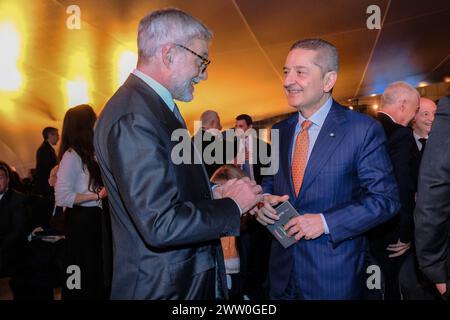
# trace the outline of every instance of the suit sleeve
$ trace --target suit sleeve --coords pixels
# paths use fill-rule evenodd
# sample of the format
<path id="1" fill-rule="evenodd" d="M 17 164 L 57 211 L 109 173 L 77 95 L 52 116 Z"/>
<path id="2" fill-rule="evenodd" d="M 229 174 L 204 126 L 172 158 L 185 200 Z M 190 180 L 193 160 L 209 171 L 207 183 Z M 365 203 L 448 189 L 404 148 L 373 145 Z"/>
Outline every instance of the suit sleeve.
<path id="1" fill-rule="evenodd" d="M 263 190 L 263 193 L 273 194 L 273 176 L 265 176 L 262 181 L 261 186 Z"/>
<path id="2" fill-rule="evenodd" d="M 377 122 L 373 122 L 367 129 L 362 145 L 357 154 L 356 165 L 357 176 L 360 184 L 361 194 L 353 201 L 336 208 L 329 209 L 323 213 L 330 231 L 331 242 L 337 243 L 361 234 L 367 231 L 377 225 L 393 217 L 396 213 L 400 206 L 399 199 L 398 190 L 393 173 L 392 165 L 386 150 L 385 143 L 386 139 L 381 125 Z"/>
<path id="3" fill-rule="evenodd" d="M 234 201 L 229 198 L 214 200 L 204 200 L 196 202 L 182 202 L 174 165 L 171 160 L 171 151 L 166 140 L 171 138 L 160 128 L 155 119 L 151 122 L 142 115 L 135 113 L 123 116 L 112 128 L 108 136 L 109 149 L 110 166 L 122 201 L 129 215 L 143 239 L 150 246 L 159 248 L 188 245 L 218 239 L 222 236 L 235 236 L 239 234 L 240 220 L 240 210 Z"/>
<path id="4" fill-rule="evenodd" d="M 450 252 L 449 243 L 450 217 L 450 139 L 449 131 L 450 125 L 450 111 L 448 107 L 446 115 L 442 114 L 438 111 L 424 153 L 420 169 L 416 209 L 414 213 L 415 221 L 415 237 L 417 257 L 420 267 L 426 276 L 435 283 L 443 283 L 447 281 L 447 260 Z"/>
<path id="5" fill-rule="evenodd" d="M 415 145 L 415 141 L 410 129 L 406 128 L 402 128 L 401 130 L 397 130 L 395 134 L 392 138 L 391 158 L 394 169 L 395 177 L 398 185 L 401 207 L 398 213 L 399 217 L 398 236 L 403 243 L 407 243 L 412 241 L 414 230 L 413 212 L 415 204 L 415 192 L 416 178 L 414 174 L 414 161 L 413 157 Z"/>

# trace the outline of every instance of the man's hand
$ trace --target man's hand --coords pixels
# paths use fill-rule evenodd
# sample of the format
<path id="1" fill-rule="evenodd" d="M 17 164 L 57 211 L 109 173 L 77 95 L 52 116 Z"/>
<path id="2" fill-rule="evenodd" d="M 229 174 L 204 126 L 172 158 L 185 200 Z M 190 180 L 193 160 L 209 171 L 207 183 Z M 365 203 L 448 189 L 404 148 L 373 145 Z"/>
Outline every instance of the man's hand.
<path id="1" fill-rule="evenodd" d="M 435 285 L 440 294 L 443 295 L 446 293 L 447 289 L 446 283 L 436 283 Z"/>
<path id="2" fill-rule="evenodd" d="M 59 166 L 60 165 L 55 165 L 57 166 L 53 167 L 50 173 L 49 177 L 48 182 L 51 187 L 55 187 L 56 186 L 57 178 L 57 174 Z"/>
<path id="3" fill-rule="evenodd" d="M 31 235 L 34 236 L 35 236 L 37 232 L 43 232 L 44 230 L 43 228 L 39 226 L 40 227 L 35 228 L 32 232 Z"/>
<path id="4" fill-rule="evenodd" d="M 213 195 L 221 195 L 221 198 L 225 198 L 228 197 L 234 200 L 238 204 L 242 211 L 243 214 L 248 211 L 254 207 L 257 203 L 261 202 L 263 198 L 261 186 L 257 185 L 255 181 L 252 181 L 247 177 L 239 179 L 233 179 L 228 181 L 224 184 L 215 189 L 221 188 L 216 193 L 216 189 Z"/>
<path id="5" fill-rule="evenodd" d="M 393 258 L 398 257 L 404 254 L 410 247 L 411 243 L 404 243 L 400 241 L 400 238 L 397 243 L 393 244 L 391 244 L 385 249 L 393 253 L 388 256 L 389 258 Z"/>
<path id="6" fill-rule="evenodd" d="M 293 218 L 286 224 L 284 228 L 287 233 L 289 237 L 294 236 L 297 241 L 303 237 L 307 240 L 315 239 L 323 234 L 325 230 L 322 219 L 320 214 L 305 214 L 300 216 Z"/>
<path id="7" fill-rule="evenodd" d="M 100 199 L 104 199 L 108 196 L 107 189 L 104 187 L 102 187 L 99 192 L 98 194 Z"/>
<path id="8" fill-rule="evenodd" d="M 279 218 L 276 211 L 273 206 L 281 202 L 287 201 L 290 197 L 287 195 L 282 196 L 270 195 L 263 195 L 263 201 L 253 208 L 249 213 L 256 216 L 256 220 L 260 223 L 265 226 L 275 223 L 275 220 L 278 220 Z"/>

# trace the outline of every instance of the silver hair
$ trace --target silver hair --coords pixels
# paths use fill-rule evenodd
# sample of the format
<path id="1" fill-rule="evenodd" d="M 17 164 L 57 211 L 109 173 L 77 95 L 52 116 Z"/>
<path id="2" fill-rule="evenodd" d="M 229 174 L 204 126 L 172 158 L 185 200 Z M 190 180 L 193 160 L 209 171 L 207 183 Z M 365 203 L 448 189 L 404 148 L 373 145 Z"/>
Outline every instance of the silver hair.
<path id="1" fill-rule="evenodd" d="M 200 115 L 200 120 L 204 123 L 209 123 L 214 120 L 219 120 L 219 116 L 217 112 L 212 110 L 208 110 L 204 112 L 203 112 L 201 116 Z"/>
<path id="2" fill-rule="evenodd" d="M 398 81 L 390 84 L 388 86 L 385 90 L 381 98 L 381 106 L 396 104 L 400 99 L 406 99 L 410 100 L 412 97 L 412 95 L 417 98 L 421 97 L 416 89 L 406 82 L 402 81 Z"/>
<path id="3" fill-rule="evenodd" d="M 143 59 L 147 59 L 153 56 L 159 47 L 170 42 L 186 45 L 193 39 L 201 39 L 209 42 L 212 38 L 212 31 L 206 25 L 187 13 L 178 9 L 173 8 L 169 8 L 152 12 L 140 20 L 138 31 L 138 56 L 139 60 Z"/>
<path id="4" fill-rule="evenodd" d="M 337 48 L 332 44 L 324 40 L 320 39 L 304 39 L 300 40 L 293 44 L 289 51 L 296 49 L 305 49 L 319 52 L 314 63 L 319 66 L 324 76 L 328 72 L 333 71 L 338 72 L 339 66 L 339 58 Z"/>

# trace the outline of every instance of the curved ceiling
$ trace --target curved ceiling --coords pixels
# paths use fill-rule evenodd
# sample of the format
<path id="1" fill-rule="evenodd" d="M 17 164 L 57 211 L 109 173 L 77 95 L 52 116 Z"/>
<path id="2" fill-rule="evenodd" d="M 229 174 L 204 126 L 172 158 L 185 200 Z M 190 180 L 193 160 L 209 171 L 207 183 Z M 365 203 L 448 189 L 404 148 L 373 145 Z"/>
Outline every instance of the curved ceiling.
<path id="1" fill-rule="evenodd" d="M 388 82 L 405 80 L 416 86 L 420 81 L 439 82 L 450 75 L 450 2 L 446 0 L 421 1 L 401 0 L 322 0 L 318 1 L 302 0 L 161 0 L 157 1 L 137 0 L 0 0 L 0 158 L 12 164 L 24 176 L 34 165 L 34 153 L 41 142 L 41 129 L 46 126 L 60 127 L 64 113 L 72 102 L 88 100 L 99 112 L 131 67 L 135 58 L 135 44 L 137 24 L 142 16 L 155 9 L 171 6 L 188 11 L 213 29 L 214 37 L 210 51 L 211 63 L 208 80 L 197 86 L 193 102 L 179 106 L 188 123 L 192 123 L 206 109 L 218 110 L 224 126 L 231 126 L 236 115 L 244 112 L 260 119 L 292 111 L 287 105 L 282 90 L 282 67 L 289 47 L 298 39 L 318 36 L 335 44 L 340 52 L 340 74 L 333 94 L 338 101 L 344 102 L 348 99 L 382 92 Z M 370 5 L 377 5 L 380 9 L 383 26 L 381 30 L 369 30 L 366 25 L 367 9 Z M 67 10 L 74 2 L 79 6 L 81 15 L 81 29 L 70 30 L 66 24 L 71 15 Z"/>

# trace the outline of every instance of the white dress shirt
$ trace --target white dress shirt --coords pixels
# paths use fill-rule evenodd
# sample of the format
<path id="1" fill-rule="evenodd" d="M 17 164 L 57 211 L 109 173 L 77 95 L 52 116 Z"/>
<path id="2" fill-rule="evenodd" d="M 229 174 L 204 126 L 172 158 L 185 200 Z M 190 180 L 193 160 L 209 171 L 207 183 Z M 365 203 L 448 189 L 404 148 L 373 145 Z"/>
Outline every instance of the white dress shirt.
<path id="1" fill-rule="evenodd" d="M 64 154 L 59 166 L 57 176 L 57 180 L 55 188 L 55 200 L 56 206 L 72 208 L 75 200 L 76 194 L 96 194 L 89 190 L 89 180 L 90 176 L 87 168 L 82 168 L 84 167 L 81 159 L 77 153 L 73 149 L 69 149 Z M 93 207 L 97 206 L 101 207 L 101 201 L 88 201 L 78 204 L 78 205 L 86 207 Z"/>

